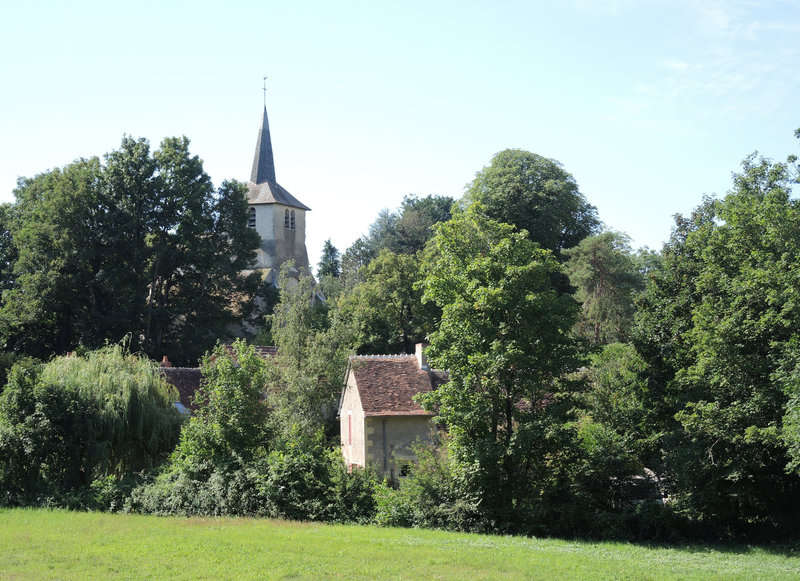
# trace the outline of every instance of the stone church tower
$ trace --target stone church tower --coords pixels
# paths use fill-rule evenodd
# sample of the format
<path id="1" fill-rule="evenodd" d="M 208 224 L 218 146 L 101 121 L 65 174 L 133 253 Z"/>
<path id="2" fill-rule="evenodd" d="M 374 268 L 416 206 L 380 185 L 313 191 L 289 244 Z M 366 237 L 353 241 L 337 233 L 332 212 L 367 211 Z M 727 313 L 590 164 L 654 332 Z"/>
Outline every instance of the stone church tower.
<path id="1" fill-rule="evenodd" d="M 264 279 L 276 284 L 281 265 L 286 261 L 293 260 L 297 268 L 310 268 L 305 243 L 305 213 L 311 209 L 303 204 L 277 183 L 267 112 L 265 105 L 257 141 L 251 175 L 248 185 L 248 225 L 256 230 L 261 237 L 261 245 L 257 252 L 255 269 L 264 269 Z"/>

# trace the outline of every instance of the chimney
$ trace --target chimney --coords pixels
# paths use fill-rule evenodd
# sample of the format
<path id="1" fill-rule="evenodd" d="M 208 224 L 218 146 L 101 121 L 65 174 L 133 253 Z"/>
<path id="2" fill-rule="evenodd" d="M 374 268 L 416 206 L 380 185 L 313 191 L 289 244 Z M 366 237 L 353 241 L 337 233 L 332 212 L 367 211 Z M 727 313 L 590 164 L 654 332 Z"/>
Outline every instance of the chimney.
<path id="1" fill-rule="evenodd" d="M 415 347 L 415 352 L 418 362 L 419 368 L 422 370 L 428 371 L 429 369 L 427 358 L 423 350 L 429 345 L 426 343 L 417 343 Z"/>
<path id="2" fill-rule="evenodd" d="M 165 355 L 164 355 L 159 367 L 166 368 L 171 368 L 172 366 L 171 362 L 169 361 L 167 356 Z"/>

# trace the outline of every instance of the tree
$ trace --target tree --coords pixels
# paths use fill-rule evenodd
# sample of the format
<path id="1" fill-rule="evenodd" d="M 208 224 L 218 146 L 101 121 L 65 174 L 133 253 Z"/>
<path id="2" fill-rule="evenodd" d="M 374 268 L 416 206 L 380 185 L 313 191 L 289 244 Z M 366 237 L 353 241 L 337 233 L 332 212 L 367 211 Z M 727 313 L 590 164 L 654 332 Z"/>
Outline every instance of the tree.
<path id="1" fill-rule="evenodd" d="M 508 149 L 495 154 L 490 164 L 477 173 L 472 183 L 468 185 L 462 203 L 464 207 L 479 201 L 490 219 L 515 225 L 520 230 L 526 229 L 531 240 L 538 243 L 542 248 L 552 250 L 559 259 L 561 250 L 575 246 L 579 241 L 595 232 L 599 226 L 596 209 L 586 201 L 572 175 L 565 171 L 558 162 L 527 151 L 516 149 Z"/>
<path id="2" fill-rule="evenodd" d="M 187 138 L 168 138 L 152 156 L 147 140 L 125 137 L 119 149 L 107 154 L 103 165 L 99 159 L 79 160 L 65 167 L 19 181 L 9 229 L 17 256 L 13 266 L 14 287 L 3 295 L 3 312 L 9 344 L 17 350 L 43 356 L 70 351 L 78 345 L 98 347 L 108 340 L 117 342 L 130 333 L 132 347 L 158 356 L 167 353 L 178 362 L 194 359 L 212 345 L 221 329 L 246 314 L 247 297 L 254 291 L 256 279 L 246 280 L 240 273 L 252 263 L 259 236 L 246 226 L 245 186 L 228 181 L 216 192 L 197 157 L 189 154 Z"/>
<path id="3" fill-rule="evenodd" d="M 429 195 L 423 198 L 408 194 L 404 199 L 400 208 L 397 222 L 395 228 L 395 236 L 394 247 L 388 248 L 397 253 L 413 255 L 422 250 L 434 234 L 433 228 L 435 224 L 448 221 L 451 217 L 451 209 L 454 203 L 454 198 L 447 196 Z"/>
<path id="4" fill-rule="evenodd" d="M 559 401 L 558 377 L 576 366 L 569 332 L 578 310 L 575 301 L 552 288 L 551 275 L 561 270 L 551 251 L 541 248 L 513 226 L 485 218 L 483 207 L 471 207 L 437 228 L 422 265 L 423 301 L 432 301 L 443 310 L 439 328 L 431 336 L 430 354 L 433 364 L 449 371 L 449 382 L 423 399 L 425 408 L 436 411 L 438 420 L 446 424 L 452 439 L 451 449 L 473 489 L 481 495 L 480 505 L 487 518 L 512 523 L 528 517 L 548 484 L 556 478 L 556 459 L 563 447 L 561 426 L 564 407 Z"/>
<path id="5" fill-rule="evenodd" d="M 422 303 L 422 291 L 415 283 L 421 279 L 418 260 L 415 256 L 394 253 L 384 248 L 377 257 L 364 268 L 362 275 L 364 280 L 353 287 L 337 306 L 344 317 L 351 321 L 358 333 L 358 349 L 360 353 L 413 353 L 415 344 L 424 340 L 435 328 L 441 312 L 433 303 Z"/>
<path id="6" fill-rule="evenodd" d="M 274 424 L 264 396 L 268 376 L 266 363 L 251 346 L 238 339 L 229 349 L 220 345 L 204 357 L 201 366 L 203 379 L 201 391 L 196 397 L 197 410 L 183 426 L 178 444 L 163 469 L 152 482 L 146 482 L 132 492 L 129 504 L 131 510 L 158 514 L 211 515 L 268 515 L 263 496 L 259 491 L 259 483 L 267 477 L 267 457 L 273 448 Z"/>
<path id="7" fill-rule="evenodd" d="M 79 160 L 65 167 L 29 178 L 21 178 L 15 191 L 17 201 L 10 214 L 9 229 L 16 257 L 12 273 L 15 281 L 13 287 L 3 294 L 3 320 L 8 324 L 7 339 L 10 348 L 47 358 L 52 352 L 63 353 L 76 344 L 86 331 L 85 324 L 92 315 L 94 307 L 103 301 L 105 295 L 98 297 L 97 278 L 105 275 L 105 245 L 99 224 L 105 207 L 100 190 L 101 170 L 98 158 Z"/>
<path id="8" fill-rule="evenodd" d="M 75 492 L 86 491 L 92 482 L 110 476 L 119 479 L 139 471 L 153 468 L 165 459 L 177 442 L 182 417 L 172 405 L 177 399 L 177 391 L 165 382 L 152 362 L 126 353 L 121 346 L 110 346 L 82 357 L 59 357 L 43 365 L 32 361 L 21 362 L 12 369 L 7 387 L 0 396 L 0 491 L 1 504 L 35 502 L 48 497 L 61 498 Z"/>
<path id="9" fill-rule="evenodd" d="M 348 358 L 352 352 L 355 339 L 349 321 L 316 300 L 317 290 L 307 272 L 293 280 L 289 277 L 294 264 L 290 262 L 282 266 L 279 278 L 281 298 L 269 320 L 278 354 L 271 360 L 269 382 L 268 400 L 273 410 L 279 433 L 287 437 L 291 433 L 300 434 L 305 438 L 313 439 L 315 433 L 322 428 L 333 429 L 338 398 Z"/>
<path id="10" fill-rule="evenodd" d="M 784 473 L 788 462 L 784 415 L 790 412 L 800 334 L 800 297 L 797 282 L 800 278 L 800 204 L 789 196 L 797 175 L 794 156 L 782 164 L 752 156 L 743 161 L 743 171 L 734 177 L 734 187 L 723 200 L 706 199 L 689 218 L 678 217 L 673 233 L 663 252 L 663 266 L 652 274 L 637 316 L 638 346 L 652 370 L 647 405 L 660 411 L 665 436 L 662 442 L 677 505 L 693 517 L 720 527 L 739 529 L 748 525 L 795 525 L 787 515 L 797 514 L 800 480 L 797 473 Z"/>
<path id="11" fill-rule="evenodd" d="M 565 269 L 573 286 L 577 287 L 576 299 L 582 304 L 581 316 L 576 327 L 578 334 L 590 340 L 594 345 L 626 341 L 633 322 L 635 293 L 644 287 L 644 279 L 636 267 L 636 262 L 629 245 L 629 237 L 611 230 L 583 239 L 578 245 L 563 252 L 568 258 Z"/>
<path id="12" fill-rule="evenodd" d="M 321 258 L 318 266 L 318 270 L 317 274 L 320 279 L 326 276 L 339 277 L 341 273 L 341 262 L 340 253 L 332 243 L 330 239 L 327 239 L 324 244 Z"/>
<path id="13" fill-rule="evenodd" d="M 360 237 L 346 250 L 342 260 L 343 279 L 348 287 L 364 279 L 360 270 L 378 256 L 383 249 L 398 254 L 415 254 L 423 249 L 428 240 L 433 236 L 433 226 L 438 223 L 449 220 L 454 201 L 451 197 L 430 195 L 422 198 L 412 195 L 407 195 L 398 211 L 393 213 L 384 208 L 370 226 L 368 235 Z"/>
<path id="14" fill-rule="evenodd" d="M 16 260 L 16 251 L 13 244 L 13 240 L 10 228 L 11 213 L 13 207 L 9 204 L 0 204 L 0 296 L 3 291 L 11 288 L 13 284 L 13 265 Z"/>
<path id="15" fill-rule="evenodd" d="M 268 453 L 272 434 L 264 393 L 267 385 L 267 369 L 265 361 L 255 352 L 254 348 L 237 339 L 231 346 L 232 353 L 220 345 L 204 357 L 201 366 L 203 380 L 201 392 L 196 396 L 197 411 L 182 430 L 179 445 L 172 459 L 173 463 L 188 462 L 194 464 L 209 462 L 214 464 L 236 458 L 243 463 Z"/>

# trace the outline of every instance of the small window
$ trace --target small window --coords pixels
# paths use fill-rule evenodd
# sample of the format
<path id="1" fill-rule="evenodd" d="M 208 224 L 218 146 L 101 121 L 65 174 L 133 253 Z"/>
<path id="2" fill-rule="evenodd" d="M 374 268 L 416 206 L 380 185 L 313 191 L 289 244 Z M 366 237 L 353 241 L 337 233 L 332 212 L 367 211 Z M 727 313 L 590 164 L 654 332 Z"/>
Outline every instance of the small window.
<path id="1" fill-rule="evenodd" d="M 284 227 L 288 229 L 289 227 L 290 229 L 290 212 L 287 208 L 285 211 L 284 222 Z"/>
<path id="2" fill-rule="evenodd" d="M 295 229 L 296 227 L 295 214 L 295 210 L 291 210 L 290 230 L 291 229 Z"/>
<path id="3" fill-rule="evenodd" d="M 248 209 L 247 215 L 248 219 L 248 227 L 251 228 L 255 228 L 256 226 L 256 210 L 253 206 Z"/>
<path id="4" fill-rule="evenodd" d="M 348 444 L 352 446 L 352 415 L 348 413 Z"/>

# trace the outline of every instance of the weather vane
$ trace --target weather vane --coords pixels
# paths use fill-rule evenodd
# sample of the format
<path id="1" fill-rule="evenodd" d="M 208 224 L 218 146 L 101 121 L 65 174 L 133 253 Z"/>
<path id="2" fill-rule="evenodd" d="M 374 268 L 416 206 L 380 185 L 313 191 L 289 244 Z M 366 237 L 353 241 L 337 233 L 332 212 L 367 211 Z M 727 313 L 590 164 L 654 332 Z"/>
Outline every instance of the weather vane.
<path id="1" fill-rule="evenodd" d="M 266 91 L 267 93 L 266 82 L 267 77 L 265 74 L 263 77 L 263 82 L 264 102 L 264 107 L 266 107 Z"/>

